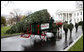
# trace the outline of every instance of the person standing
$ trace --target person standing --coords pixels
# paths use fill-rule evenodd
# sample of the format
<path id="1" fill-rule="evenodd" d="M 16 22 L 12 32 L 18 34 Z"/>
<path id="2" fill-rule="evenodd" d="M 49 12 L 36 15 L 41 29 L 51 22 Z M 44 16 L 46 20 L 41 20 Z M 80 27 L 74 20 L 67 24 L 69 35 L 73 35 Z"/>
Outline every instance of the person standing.
<path id="1" fill-rule="evenodd" d="M 49 24 L 50 32 L 52 32 L 53 27 L 52 26 L 54 22 L 54 20 L 51 16 L 50 23 L 49 22 L 50 26 Z"/>
<path id="2" fill-rule="evenodd" d="M 70 39 L 72 36 L 72 31 L 74 27 L 74 26 L 70 21 L 70 25 L 69 23 L 68 27 L 70 31 Z"/>
<path id="3" fill-rule="evenodd" d="M 76 33 L 78 30 L 78 23 L 75 23 Z"/>
<path id="4" fill-rule="evenodd" d="M 67 37 L 68 27 L 67 21 L 66 20 L 63 26 L 63 30 L 65 31 L 65 43 L 67 41 Z"/>
<path id="5" fill-rule="evenodd" d="M 56 39 L 57 27 L 56 23 L 53 23 L 53 27 L 52 32 L 54 35 L 53 39 L 54 38 L 55 41 Z"/>

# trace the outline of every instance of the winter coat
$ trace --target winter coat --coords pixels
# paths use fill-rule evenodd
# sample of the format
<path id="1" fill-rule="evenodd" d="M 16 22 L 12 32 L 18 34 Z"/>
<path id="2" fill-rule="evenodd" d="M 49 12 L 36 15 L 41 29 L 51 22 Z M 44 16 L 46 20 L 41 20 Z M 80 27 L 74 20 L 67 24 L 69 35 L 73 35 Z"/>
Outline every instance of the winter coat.
<path id="1" fill-rule="evenodd" d="M 66 22 L 63 26 L 64 31 L 65 30 L 68 30 L 68 24 Z"/>
<path id="2" fill-rule="evenodd" d="M 53 23 L 53 27 L 52 31 L 57 33 L 57 29 L 59 27 L 55 24 L 57 23 Z"/>
<path id="3" fill-rule="evenodd" d="M 75 23 L 75 27 L 78 28 L 78 23 Z"/>
<path id="4" fill-rule="evenodd" d="M 74 27 L 74 26 L 71 22 L 68 26 L 69 30 L 72 31 L 72 30 Z"/>

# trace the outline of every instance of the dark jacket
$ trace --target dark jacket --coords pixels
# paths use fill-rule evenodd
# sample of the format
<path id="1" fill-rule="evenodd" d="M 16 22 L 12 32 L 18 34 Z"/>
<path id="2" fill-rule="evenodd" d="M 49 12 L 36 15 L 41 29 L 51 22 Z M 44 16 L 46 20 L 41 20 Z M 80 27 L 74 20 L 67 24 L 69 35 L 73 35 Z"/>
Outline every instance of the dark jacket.
<path id="1" fill-rule="evenodd" d="M 78 28 L 78 23 L 75 23 L 75 27 Z"/>
<path id="2" fill-rule="evenodd" d="M 72 30 L 74 27 L 74 26 L 71 22 L 68 26 L 69 30 L 72 31 Z"/>
<path id="3" fill-rule="evenodd" d="M 58 25 L 57 27 L 56 23 L 53 23 L 53 27 L 52 31 L 55 32 L 57 32 Z"/>
<path id="4" fill-rule="evenodd" d="M 63 26 L 63 29 L 68 29 L 68 24 L 66 22 Z"/>

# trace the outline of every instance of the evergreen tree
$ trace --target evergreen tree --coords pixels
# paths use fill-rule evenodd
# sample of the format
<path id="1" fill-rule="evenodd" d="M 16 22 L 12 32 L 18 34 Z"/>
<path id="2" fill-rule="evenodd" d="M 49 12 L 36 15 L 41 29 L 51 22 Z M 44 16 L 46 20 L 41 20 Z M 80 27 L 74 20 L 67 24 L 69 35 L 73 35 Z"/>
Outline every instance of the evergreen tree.
<path id="1" fill-rule="evenodd" d="M 42 24 L 41 23 L 49 22 L 50 20 L 49 21 L 50 15 L 47 11 L 47 9 L 42 9 L 44 10 L 37 11 L 27 16 L 21 21 L 17 23 L 13 26 L 12 25 L 11 29 L 10 29 L 5 33 L 15 33 L 26 32 L 27 28 L 30 29 L 30 24 L 36 23 L 40 24 L 38 23 Z"/>

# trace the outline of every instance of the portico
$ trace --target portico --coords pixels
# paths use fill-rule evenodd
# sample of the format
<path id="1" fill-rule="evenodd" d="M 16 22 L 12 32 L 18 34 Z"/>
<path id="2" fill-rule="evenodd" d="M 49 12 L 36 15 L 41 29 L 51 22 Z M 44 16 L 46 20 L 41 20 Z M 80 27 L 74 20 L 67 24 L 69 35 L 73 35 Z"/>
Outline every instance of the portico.
<path id="1" fill-rule="evenodd" d="M 72 12 L 68 11 L 61 11 L 57 13 L 57 17 L 63 20 L 61 21 L 63 22 L 68 21 L 68 24 L 71 19 L 72 21 Z"/>
<path id="2" fill-rule="evenodd" d="M 63 22 L 67 21 L 68 23 L 69 25 L 70 19 L 71 21 L 74 25 L 76 21 L 78 24 L 79 21 L 83 21 L 83 9 L 81 7 L 81 9 L 69 10 L 57 10 L 56 15 L 58 18 L 62 19 L 62 23 Z"/>

